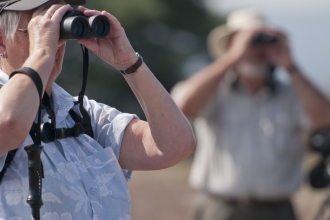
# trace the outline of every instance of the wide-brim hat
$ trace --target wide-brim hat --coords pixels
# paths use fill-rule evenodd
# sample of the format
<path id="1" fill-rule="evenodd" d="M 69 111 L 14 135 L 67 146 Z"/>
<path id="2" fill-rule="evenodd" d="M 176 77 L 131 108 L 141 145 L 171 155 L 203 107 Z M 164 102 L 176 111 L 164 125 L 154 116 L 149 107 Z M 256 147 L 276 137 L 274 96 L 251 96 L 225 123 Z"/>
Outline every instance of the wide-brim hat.
<path id="1" fill-rule="evenodd" d="M 26 11 L 34 9 L 52 0 L 4 0 L 0 0 L 0 13 L 5 10 L 16 11 Z M 64 1 L 68 4 L 74 5 L 85 4 L 86 2 L 86 0 L 66 0 Z"/>
<path id="2" fill-rule="evenodd" d="M 258 10 L 254 8 L 248 8 L 246 9 L 242 9 L 231 12 L 227 17 L 227 21 L 226 24 L 218 26 L 211 31 L 207 38 L 207 44 L 208 50 L 210 54 L 214 59 L 224 54 L 226 50 L 231 36 L 236 32 L 245 30 L 261 28 L 269 26 L 266 21 L 264 15 Z"/>

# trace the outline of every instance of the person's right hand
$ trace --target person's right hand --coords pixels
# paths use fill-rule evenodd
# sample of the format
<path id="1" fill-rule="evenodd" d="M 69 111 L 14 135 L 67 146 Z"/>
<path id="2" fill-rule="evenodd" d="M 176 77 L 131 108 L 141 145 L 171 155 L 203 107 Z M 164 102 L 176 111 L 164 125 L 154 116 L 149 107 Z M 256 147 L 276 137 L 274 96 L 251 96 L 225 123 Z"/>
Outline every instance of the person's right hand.
<path id="1" fill-rule="evenodd" d="M 251 47 L 251 43 L 253 36 L 254 36 L 262 30 L 259 29 L 252 29 L 248 30 L 240 31 L 233 35 L 231 40 L 230 40 L 226 54 L 228 56 L 235 62 L 239 61 L 248 51 Z"/>
<path id="2" fill-rule="evenodd" d="M 70 5 L 60 5 L 58 4 L 50 6 L 46 4 L 46 5 L 42 6 L 35 10 L 30 21 L 28 25 L 28 29 L 30 45 L 30 55 L 39 50 L 44 50 L 46 53 L 55 57 L 55 55 L 59 47 L 64 44 L 65 41 L 59 41 L 60 23 L 64 15 L 68 11 L 73 9 Z"/>

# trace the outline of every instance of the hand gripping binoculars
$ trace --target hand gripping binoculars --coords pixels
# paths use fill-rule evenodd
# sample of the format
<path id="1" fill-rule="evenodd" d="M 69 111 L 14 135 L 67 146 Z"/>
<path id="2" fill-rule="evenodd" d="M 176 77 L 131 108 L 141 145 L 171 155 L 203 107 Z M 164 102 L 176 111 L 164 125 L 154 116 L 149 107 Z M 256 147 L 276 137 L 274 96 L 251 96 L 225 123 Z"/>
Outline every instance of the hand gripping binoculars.
<path id="1" fill-rule="evenodd" d="M 110 32 L 111 27 L 108 18 L 102 15 L 97 15 L 89 17 L 86 16 L 81 12 L 77 10 L 73 10 L 68 12 L 64 15 L 60 24 L 60 39 L 71 39 L 73 40 L 89 38 L 105 38 Z"/>

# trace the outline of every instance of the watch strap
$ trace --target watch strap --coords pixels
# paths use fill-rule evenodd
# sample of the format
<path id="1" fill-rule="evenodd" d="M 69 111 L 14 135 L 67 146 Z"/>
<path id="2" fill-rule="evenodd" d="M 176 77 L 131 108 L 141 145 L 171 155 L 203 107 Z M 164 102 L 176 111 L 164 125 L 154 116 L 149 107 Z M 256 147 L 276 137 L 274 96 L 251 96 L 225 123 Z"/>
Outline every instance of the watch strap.
<path id="1" fill-rule="evenodd" d="M 138 56 L 138 60 L 131 66 L 123 70 L 120 70 L 120 72 L 124 75 L 130 74 L 136 72 L 139 67 L 143 64 L 143 57 L 137 53 L 135 54 Z"/>

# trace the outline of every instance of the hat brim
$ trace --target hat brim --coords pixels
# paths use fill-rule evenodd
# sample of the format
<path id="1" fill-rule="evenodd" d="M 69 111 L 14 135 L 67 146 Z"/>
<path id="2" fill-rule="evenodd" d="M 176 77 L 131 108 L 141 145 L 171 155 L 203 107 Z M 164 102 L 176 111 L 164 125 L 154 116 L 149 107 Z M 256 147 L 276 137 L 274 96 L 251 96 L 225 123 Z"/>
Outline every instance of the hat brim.
<path id="1" fill-rule="evenodd" d="M 25 11 L 34 9 L 52 0 L 21 0 L 4 8 L 4 10 L 19 11 Z M 86 0 L 66 0 L 64 1 L 68 4 L 75 5 L 81 5 L 86 3 Z"/>
<path id="2" fill-rule="evenodd" d="M 208 51 L 211 56 L 211 57 L 215 59 L 224 54 L 227 48 L 230 38 L 236 31 L 228 28 L 226 25 L 220 25 L 212 30 L 208 36 L 207 39 L 207 45 Z"/>
<path id="3" fill-rule="evenodd" d="M 8 6 L 9 7 L 4 8 L 4 10 L 19 11 L 25 11 L 33 9 L 38 7 L 50 1 L 51 0 L 32 0 L 28 1 L 24 0 L 22 0 L 15 3 Z"/>

